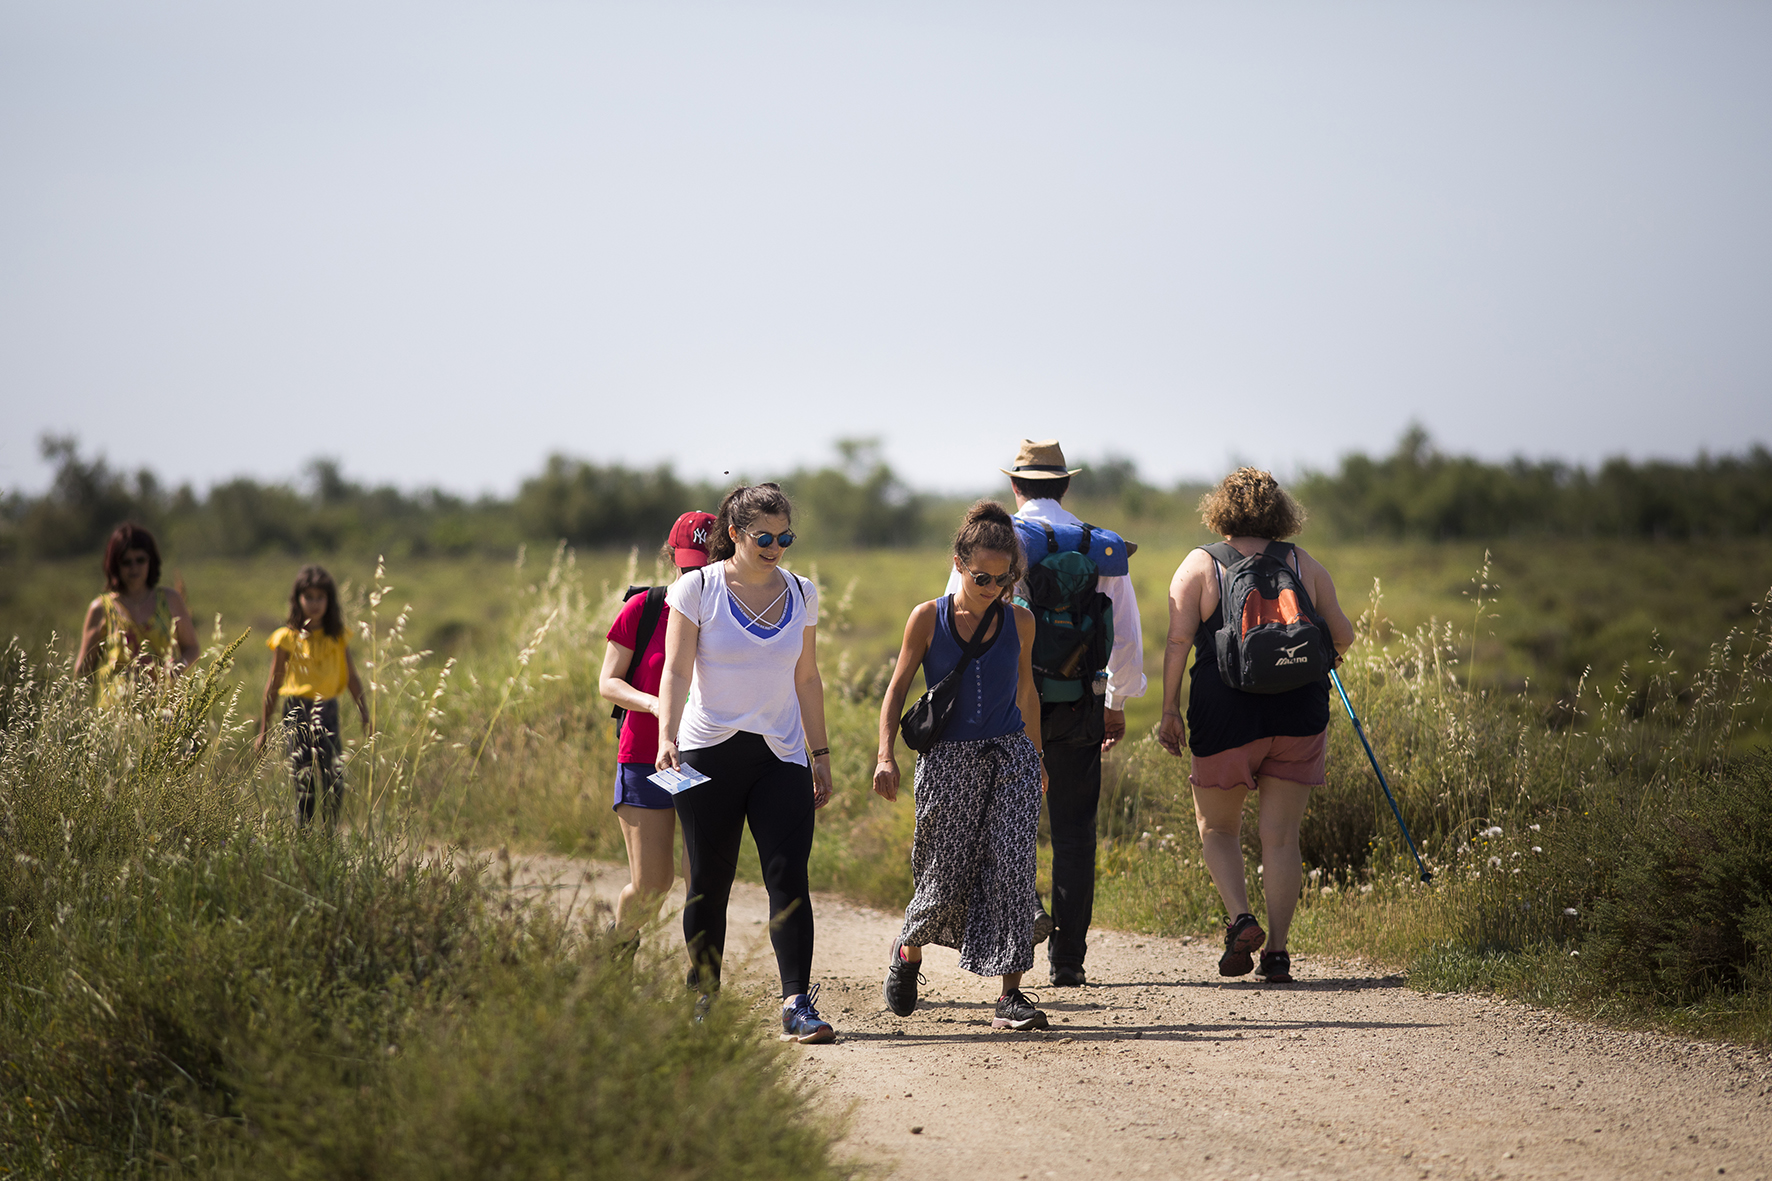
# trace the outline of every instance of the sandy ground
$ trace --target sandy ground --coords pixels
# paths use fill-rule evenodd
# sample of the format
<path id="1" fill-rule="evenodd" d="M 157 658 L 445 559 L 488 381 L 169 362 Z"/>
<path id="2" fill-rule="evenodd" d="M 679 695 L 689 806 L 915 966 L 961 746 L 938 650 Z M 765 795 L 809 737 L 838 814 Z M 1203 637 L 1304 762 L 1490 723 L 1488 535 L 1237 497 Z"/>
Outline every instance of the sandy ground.
<path id="1" fill-rule="evenodd" d="M 1772 1058 L 1739 1048 L 1606 1030 L 1512 1003 L 1459 994 L 1424 994 L 1353 964 L 1298 955 L 1293 986 L 1220 981 L 1216 945 L 1103 931 L 1092 933 L 1085 989 L 1044 988 L 1043 958 L 1028 981 L 1051 1020 L 1050 1032 L 992 1032 L 995 984 L 959 971 L 955 951 L 927 948 L 921 1003 L 907 1020 L 886 1011 L 881 993 L 888 946 L 902 918 L 817 895 L 815 980 L 823 982 L 819 1008 L 840 1034 L 834 1045 L 796 1048 L 801 1071 L 849 1121 L 843 1148 L 869 1172 L 929 1181 L 1064 1178 L 1612 1178 L 1711 1177 L 1772 1178 Z M 727 1004 L 754 998 L 761 1018 L 774 1019 L 775 976 L 762 889 L 740 884 L 732 900 Z M 537 857 L 522 863 L 517 881 L 586 910 L 596 897 L 611 901 L 626 879 L 625 867 Z M 649 947 L 659 955 L 675 955 L 681 929 L 668 923 Z"/>

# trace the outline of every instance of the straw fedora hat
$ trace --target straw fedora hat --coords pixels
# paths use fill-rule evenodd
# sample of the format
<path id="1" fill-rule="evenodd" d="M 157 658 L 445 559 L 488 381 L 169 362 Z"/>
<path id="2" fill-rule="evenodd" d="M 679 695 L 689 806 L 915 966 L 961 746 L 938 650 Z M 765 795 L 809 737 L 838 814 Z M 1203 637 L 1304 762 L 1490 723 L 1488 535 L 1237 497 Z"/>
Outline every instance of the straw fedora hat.
<path id="1" fill-rule="evenodd" d="M 1037 441 L 1023 439 L 1020 445 L 1012 468 L 999 470 L 1009 476 L 1021 479 L 1053 479 L 1066 478 L 1079 473 L 1083 469 L 1067 469 L 1063 453 L 1059 443 L 1056 439 Z"/>

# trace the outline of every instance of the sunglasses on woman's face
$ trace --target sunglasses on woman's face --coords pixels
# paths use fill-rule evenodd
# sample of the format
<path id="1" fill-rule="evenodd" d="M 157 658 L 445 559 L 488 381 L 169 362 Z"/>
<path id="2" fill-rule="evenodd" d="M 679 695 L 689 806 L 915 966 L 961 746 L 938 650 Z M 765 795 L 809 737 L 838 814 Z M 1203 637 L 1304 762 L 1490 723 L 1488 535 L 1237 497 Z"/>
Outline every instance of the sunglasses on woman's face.
<path id="1" fill-rule="evenodd" d="M 795 534 L 790 530 L 783 531 L 778 534 L 768 531 L 753 533 L 741 530 L 755 541 L 759 548 L 768 548 L 778 544 L 783 548 L 791 547 L 795 540 Z"/>
<path id="2" fill-rule="evenodd" d="M 1013 572 L 995 575 L 963 568 L 965 573 L 970 577 L 974 585 L 982 588 L 994 584 L 999 587 L 1008 587 L 1014 582 Z"/>

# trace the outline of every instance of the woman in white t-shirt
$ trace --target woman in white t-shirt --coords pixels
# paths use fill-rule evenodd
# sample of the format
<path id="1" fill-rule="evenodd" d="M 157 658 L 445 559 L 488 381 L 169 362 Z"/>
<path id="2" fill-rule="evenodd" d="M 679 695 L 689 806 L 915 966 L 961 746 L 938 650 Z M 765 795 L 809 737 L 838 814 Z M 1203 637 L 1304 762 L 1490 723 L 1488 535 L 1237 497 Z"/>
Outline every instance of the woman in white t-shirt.
<path id="1" fill-rule="evenodd" d="M 710 780 L 675 794 L 695 893 L 684 909 L 684 933 L 693 962 L 692 980 L 708 998 L 718 986 L 729 896 L 746 822 L 757 846 L 771 910 L 771 934 L 781 979 L 783 1040 L 823 1044 L 836 1036 L 814 1007 L 817 991 L 810 983 L 814 927 L 807 870 L 816 810 L 830 800 L 831 784 L 822 685 L 816 662 L 817 590 L 812 583 L 779 568 L 785 549 L 793 543 L 790 502 L 776 484 L 737 487 L 724 498 L 710 536 L 709 565 L 674 582 L 665 598 L 669 608 L 657 767 L 688 765 Z"/>

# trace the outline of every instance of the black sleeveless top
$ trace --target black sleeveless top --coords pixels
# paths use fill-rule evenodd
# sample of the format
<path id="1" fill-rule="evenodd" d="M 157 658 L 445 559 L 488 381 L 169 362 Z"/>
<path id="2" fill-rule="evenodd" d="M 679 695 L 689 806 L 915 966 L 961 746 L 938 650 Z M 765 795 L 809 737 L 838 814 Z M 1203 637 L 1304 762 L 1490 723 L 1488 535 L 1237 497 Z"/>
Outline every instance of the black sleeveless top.
<path id="1" fill-rule="evenodd" d="M 1206 757 L 1267 737 L 1312 737 L 1326 730 L 1329 719 L 1329 688 L 1327 679 L 1279 694 L 1255 694 L 1231 688 L 1220 678 L 1216 648 L 1216 633 L 1224 625 L 1222 601 L 1196 634 L 1194 659 L 1186 718 L 1190 751 L 1197 756 Z"/>

